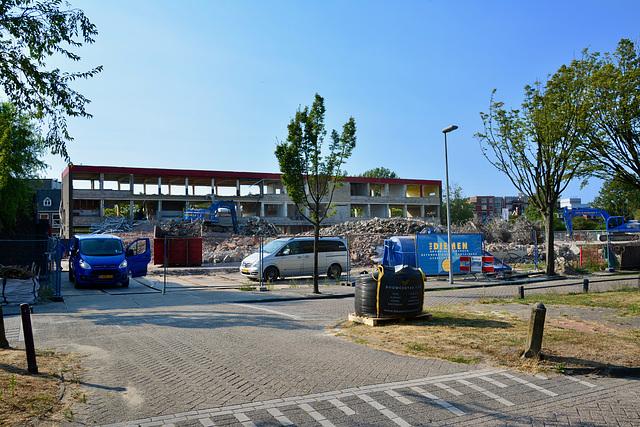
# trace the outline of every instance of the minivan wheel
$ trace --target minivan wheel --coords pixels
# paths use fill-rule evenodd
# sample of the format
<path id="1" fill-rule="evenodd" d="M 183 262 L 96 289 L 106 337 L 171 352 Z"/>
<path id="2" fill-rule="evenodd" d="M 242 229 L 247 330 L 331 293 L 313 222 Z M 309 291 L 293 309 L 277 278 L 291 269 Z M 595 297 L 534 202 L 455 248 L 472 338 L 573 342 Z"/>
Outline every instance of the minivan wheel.
<path id="1" fill-rule="evenodd" d="M 69 272 L 69 280 L 70 282 L 74 282 L 75 280 L 75 275 L 74 271 L 70 269 Z"/>
<path id="2" fill-rule="evenodd" d="M 81 289 L 83 286 L 77 279 L 75 276 L 75 273 L 73 273 L 74 275 L 73 281 L 74 283 L 74 287 L 77 289 Z"/>
<path id="3" fill-rule="evenodd" d="M 264 271 L 263 277 L 264 281 L 269 282 L 275 282 L 279 276 L 279 272 L 277 268 L 273 266 L 268 266 Z"/>
<path id="4" fill-rule="evenodd" d="M 342 267 L 338 264 L 334 264 L 330 266 L 327 274 L 330 279 L 332 279 L 339 280 L 341 276 L 342 272 Z"/>
<path id="5" fill-rule="evenodd" d="M 128 287 L 129 285 L 129 278 L 127 278 L 126 281 L 122 282 L 122 287 Z"/>

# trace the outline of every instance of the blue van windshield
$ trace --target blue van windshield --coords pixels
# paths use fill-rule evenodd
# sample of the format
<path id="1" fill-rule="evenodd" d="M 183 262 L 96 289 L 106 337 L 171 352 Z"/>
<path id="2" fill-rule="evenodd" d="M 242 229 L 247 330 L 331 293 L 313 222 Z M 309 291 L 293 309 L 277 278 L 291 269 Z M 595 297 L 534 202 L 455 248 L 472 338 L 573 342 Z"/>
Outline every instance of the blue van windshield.
<path id="1" fill-rule="evenodd" d="M 88 239 L 86 240 L 82 240 L 80 244 L 80 250 L 82 254 L 90 256 L 108 256 L 119 255 L 123 253 L 122 241 L 115 239 Z"/>

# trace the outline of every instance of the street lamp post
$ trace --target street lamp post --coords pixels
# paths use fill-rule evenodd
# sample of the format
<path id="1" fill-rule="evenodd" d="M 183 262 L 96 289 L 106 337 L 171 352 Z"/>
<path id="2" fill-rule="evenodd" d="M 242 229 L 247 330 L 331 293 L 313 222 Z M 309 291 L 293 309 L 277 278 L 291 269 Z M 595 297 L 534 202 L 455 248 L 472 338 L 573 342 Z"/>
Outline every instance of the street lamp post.
<path id="1" fill-rule="evenodd" d="M 450 205 L 450 192 L 448 170 L 447 142 L 447 133 L 448 133 L 459 128 L 455 125 L 451 125 L 442 130 L 444 135 L 445 155 L 446 188 L 447 220 L 448 253 L 449 269 L 449 283 L 453 285 L 453 264 L 452 253 L 451 230 Z"/>

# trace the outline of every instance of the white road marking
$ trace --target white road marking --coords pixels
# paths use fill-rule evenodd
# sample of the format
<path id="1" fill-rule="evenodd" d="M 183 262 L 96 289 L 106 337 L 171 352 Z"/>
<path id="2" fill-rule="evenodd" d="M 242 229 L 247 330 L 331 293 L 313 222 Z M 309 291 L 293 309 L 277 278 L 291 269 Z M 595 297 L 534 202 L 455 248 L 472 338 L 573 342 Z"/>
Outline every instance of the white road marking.
<path id="1" fill-rule="evenodd" d="M 432 400 L 441 406 L 459 416 L 461 416 L 465 414 L 463 411 L 449 403 L 440 399 L 436 396 L 427 392 L 427 391 L 419 387 L 411 387 L 411 389 L 428 398 Z"/>
<path id="2" fill-rule="evenodd" d="M 254 309 L 263 311 L 279 315 L 290 318 L 296 320 L 303 320 L 303 318 L 299 316 L 275 310 L 260 306 L 256 304 L 251 304 L 234 303 L 229 305 L 243 306 L 242 307 Z"/>

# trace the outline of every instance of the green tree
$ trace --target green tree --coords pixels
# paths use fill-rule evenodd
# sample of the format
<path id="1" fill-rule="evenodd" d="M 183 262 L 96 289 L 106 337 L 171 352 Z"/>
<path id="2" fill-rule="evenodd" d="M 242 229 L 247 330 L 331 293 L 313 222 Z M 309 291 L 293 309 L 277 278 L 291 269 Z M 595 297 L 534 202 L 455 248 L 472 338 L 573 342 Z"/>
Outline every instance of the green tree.
<path id="1" fill-rule="evenodd" d="M 340 169 L 350 156 L 356 144 L 356 124 L 352 116 L 344 125 L 340 135 L 335 129 L 331 133 L 331 141 L 329 145 L 329 152 L 323 155 L 323 143 L 327 132 L 324 125 L 325 113 L 324 99 L 317 93 L 311 108 L 298 109 L 295 116 L 288 125 L 288 136 L 286 141 L 277 144 L 275 153 L 282 173 L 282 181 L 290 198 L 302 216 L 314 226 L 314 256 L 313 293 L 319 293 L 318 284 L 318 249 L 319 233 L 322 221 L 336 211 L 332 201 L 335 189 L 341 186 L 344 179 L 344 172 Z"/>
<path id="2" fill-rule="evenodd" d="M 452 225 L 462 224 L 474 218 L 474 212 L 473 205 L 469 203 L 469 199 L 464 196 L 462 188 L 457 184 L 451 184 L 450 204 L 451 203 L 450 213 Z M 442 223 L 446 226 L 447 224 L 447 220 L 446 215 L 443 215 Z M 443 212 L 446 212 L 446 201 L 443 206 Z"/>
<path id="3" fill-rule="evenodd" d="M 68 5 L 61 0 L 2 0 L 0 7 L 0 86 L 8 98 L 22 114 L 40 121 L 48 127 L 44 140 L 45 145 L 54 154 L 59 154 L 69 161 L 66 143 L 73 139 L 67 130 L 66 117 L 92 117 L 84 108 L 90 101 L 81 94 L 71 88 L 70 83 L 77 79 L 92 77 L 102 70 L 102 65 L 86 72 L 65 72 L 57 68 L 49 70 L 46 61 L 53 56 L 79 61 L 80 57 L 70 49 L 81 47 L 83 43 L 93 43 L 97 30 L 80 9 L 65 9 Z"/>
<path id="4" fill-rule="evenodd" d="M 543 218 L 539 211 L 533 206 L 530 205 L 525 208 L 524 215 L 528 221 L 532 222 L 537 221 L 541 221 L 542 223 Z M 566 227 L 563 220 L 561 214 L 560 217 L 556 209 L 554 209 L 552 217 L 553 221 L 553 231 L 565 231 Z M 542 229 L 545 230 L 544 226 L 543 224 Z M 574 227 L 574 229 L 580 229 Z"/>
<path id="5" fill-rule="evenodd" d="M 627 219 L 640 219 L 640 193 L 636 187 L 626 182 L 615 179 L 610 179 L 604 182 L 598 194 L 593 201 L 591 206 L 602 209 L 615 216 L 621 216 Z"/>
<path id="6" fill-rule="evenodd" d="M 594 175 L 606 180 L 614 178 L 640 190 L 640 49 L 629 39 L 621 39 L 613 55 L 607 54 L 601 56 L 598 52 L 590 54 L 585 50 L 584 59 L 578 62 L 589 71 L 586 98 L 591 104 L 590 125 L 586 132 L 588 139 L 584 149 L 588 152 Z"/>
<path id="7" fill-rule="evenodd" d="M 396 179 L 400 178 L 396 173 L 384 167 L 378 167 L 373 169 L 368 170 L 363 173 L 359 175 L 360 177 L 379 178 L 385 178 Z"/>
<path id="8" fill-rule="evenodd" d="M 507 175 L 516 188 L 528 197 L 529 202 L 542 216 L 545 230 L 553 230 L 554 209 L 560 196 L 571 180 L 584 173 L 584 152 L 580 150 L 588 110 L 583 102 L 584 92 L 584 68 L 572 62 L 572 66 L 563 66 L 543 84 L 539 82 L 525 88 L 525 98 L 522 104 L 522 110 L 504 110 L 502 102 L 494 102 L 495 89 L 491 99 L 489 113 L 480 113 L 484 124 L 484 132 L 476 134 L 485 156 L 492 165 Z M 545 238 L 547 263 L 546 275 L 554 275 L 554 234 L 547 231 Z"/>
<path id="9" fill-rule="evenodd" d="M 29 215 L 34 204 L 28 180 L 37 177 L 38 173 L 44 170 L 47 166 L 38 158 L 44 154 L 44 145 L 34 126 L 26 116 L 19 114 L 14 106 L 8 103 L 0 103 L 0 233 L 13 233 L 13 228 L 20 215 Z"/>

